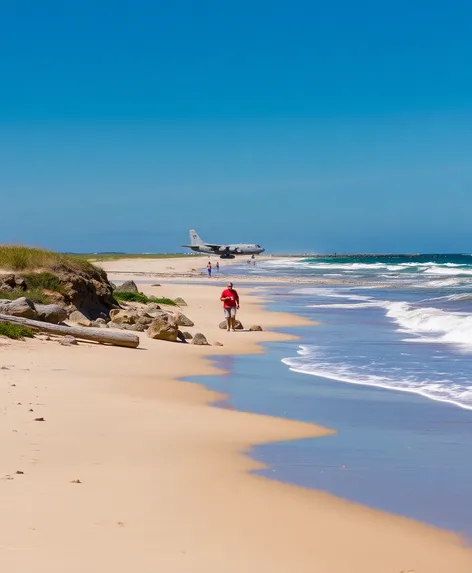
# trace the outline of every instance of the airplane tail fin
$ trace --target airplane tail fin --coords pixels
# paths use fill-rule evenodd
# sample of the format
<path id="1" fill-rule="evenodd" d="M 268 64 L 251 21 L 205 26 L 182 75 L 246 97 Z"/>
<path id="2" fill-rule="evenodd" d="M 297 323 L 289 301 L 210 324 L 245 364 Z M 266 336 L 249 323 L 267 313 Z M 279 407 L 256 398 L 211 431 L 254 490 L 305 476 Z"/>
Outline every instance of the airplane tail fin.
<path id="1" fill-rule="evenodd" d="M 190 240 L 190 244 L 193 245 L 198 246 L 202 246 L 205 244 L 199 236 L 195 230 L 191 229 L 189 232 Z"/>

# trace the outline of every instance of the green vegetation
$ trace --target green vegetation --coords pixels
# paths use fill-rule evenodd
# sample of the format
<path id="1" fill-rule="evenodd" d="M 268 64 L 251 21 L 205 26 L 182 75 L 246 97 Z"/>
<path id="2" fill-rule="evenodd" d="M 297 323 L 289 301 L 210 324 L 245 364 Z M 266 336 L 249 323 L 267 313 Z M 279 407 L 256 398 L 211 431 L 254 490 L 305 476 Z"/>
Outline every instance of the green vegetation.
<path id="1" fill-rule="evenodd" d="M 73 255 L 65 255 L 41 249 L 22 246 L 6 245 L 0 245 L 0 269 L 15 271 L 21 271 L 43 269 L 48 269 L 53 270 L 63 267 L 78 270 L 86 270 L 94 268 L 87 260 L 81 257 Z"/>
<path id="2" fill-rule="evenodd" d="M 97 262 L 114 261 L 124 259 L 150 259 L 173 258 L 180 258 L 192 256 L 196 256 L 188 253 L 150 254 L 147 253 L 141 254 L 110 253 L 110 254 L 105 253 L 101 254 L 87 253 L 89 254 L 81 254 L 73 255 L 74 257 L 92 262 Z"/>
<path id="3" fill-rule="evenodd" d="M 32 329 L 18 325 L 0 322 L 0 336 L 5 336 L 12 339 L 21 339 L 29 337 L 30 338 L 34 337 L 34 332 Z"/>
<path id="4" fill-rule="evenodd" d="M 28 291 L 37 289 L 54 291 L 57 292 L 62 293 L 64 289 L 58 277 L 50 272 L 45 271 L 43 272 L 37 273 L 21 274 L 22 278 L 25 280 L 28 290 Z"/>
<path id="5" fill-rule="evenodd" d="M 116 299 L 128 302 L 132 302 L 149 303 L 154 302 L 158 304 L 162 304 L 167 305 L 176 306 L 176 303 L 171 299 L 164 297 L 159 298 L 154 296 L 148 297 L 141 293 L 132 292 L 124 291 L 114 291 L 113 295 Z"/>
<path id="6" fill-rule="evenodd" d="M 47 295 L 43 293 L 41 289 L 33 288 L 33 289 L 26 291 L 21 290 L 7 291 L 0 290 L 0 299 L 15 300 L 22 297 L 26 297 L 31 300 L 35 303 L 45 304 L 49 304 L 51 301 Z"/>

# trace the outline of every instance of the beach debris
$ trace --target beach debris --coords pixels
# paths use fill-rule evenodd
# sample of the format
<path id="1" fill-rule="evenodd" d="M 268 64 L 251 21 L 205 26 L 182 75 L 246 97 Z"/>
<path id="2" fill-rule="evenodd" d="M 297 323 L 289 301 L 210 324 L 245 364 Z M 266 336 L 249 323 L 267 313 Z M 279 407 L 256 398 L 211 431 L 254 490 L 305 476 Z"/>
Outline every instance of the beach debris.
<path id="1" fill-rule="evenodd" d="M 24 473 L 25 472 L 21 470 L 17 470 L 15 473 L 19 475 L 23 475 Z"/>
<path id="2" fill-rule="evenodd" d="M 80 484 L 83 482 L 79 479 L 73 479 L 75 480 L 70 480 L 70 482 L 68 483 L 75 484 Z"/>
<path id="3" fill-rule="evenodd" d="M 254 325 L 249 328 L 250 331 L 261 331 L 263 330 L 261 326 L 259 325 Z"/>
<path id="4" fill-rule="evenodd" d="M 69 321 L 75 323 L 80 326 L 86 327 L 90 327 L 92 325 L 92 321 L 80 311 L 76 310 L 71 313 L 69 317 Z"/>
<path id="5" fill-rule="evenodd" d="M 177 341 L 178 335 L 178 329 L 176 324 L 171 321 L 167 318 L 161 317 L 156 317 L 153 321 L 149 327 L 147 333 L 150 338 L 154 339 L 170 341 L 174 342 Z"/>
<path id="6" fill-rule="evenodd" d="M 189 332 L 187 331 L 183 331 L 182 334 L 186 340 L 190 340 L 193 339 L 193 335 Z"/>
<path id="7" fill-rule="evenodd" d="M 13 317 L 0 314 L 0 321 L 15 324 L 20 324 L 34 329 L 61 336 L 71 336 L 80 339 L 88 340 L 101 343 L 131 348 L 135 348 L 139 346 L 139 339 L 137 335 L 131 332 L 119 332 L 97 328 L 86 328 L 78 326 L 71 326 L 55 325 L 40 321 L 36 321 L 19 317 Z"/>
<path id="8" fill-rule="evenodd" d="M 14 300 L 0 299 L 0 313 L 3 314 L 16 317 L 29 318 L 33 319 L 37 318 L 37 314 L 34 303 L 29 299 L 25 297 L 21 297 Z"/>
<path id="9" fill-rule="evenodd" d="M 2 366 L 0 369 L 3 370 L 9 370 L 9 368 L 5 366 Z"/>
<path id="10" fill-rule="evenodd" d="M 114 290 L 117 292 L 132 292 L 137 293 L 139 292 L 137 286 L 135 282 L 131 280 L 123 282 L 123 283 L 115 288 Z"/>
<path id="11" fill-rule="evenodd" d="M 29 412 L 33 412 L 34 411 L 31 407 L 29 410 Z"/>
<path id="12" fill-rule="evenodd" d="M 35 418 L 34 421 L 40 422 L 44 422 L 45 420 L 45 418 L 43 417 L 37 417 L 39 418 Z"/>
<path id="13" fill-rule="evenodd" d="M 161 287 L 162 285 L 157 283 L 155 284 L 150 285 L 153 287 Z"/>
<path id="14" fill-rule="evenodd" d="M 173 314 L 173 318 L 178 326 L 182 326 L 193 327 L 195 323 L 182 313 L 176 310 Z"/>
<path id="15" fill-rule="evenodd" d="M 191 343 L 191 344 L 198 345 L 209 345 L 209 344 L 205 336 L 201 333 L 196 333 Z"/>
<path id="16" fill-rule="evenodd" d="M 8 480 L 12 480 L 14 479 L 11 475 L 7 474 L 3 479 Z"/>
<path id="17" fill-rule="evenodd" d="M 71 336 L 63 336 L 59 341 L 60 344 L 64 346 L 69 346 L 78 345 L 77 340 L 75 337 Z"/>
<path id="18" fill-rule="evenodd" d="M 241 330 L 244 328 L 242 324 L 239 320 L 236 320 L 235 325 L 235 329 L 240 330 Z M 222 321 L 219 325 L 219 328 L 223 330 L 227 329 L 227 325 L 226 321 Z"/>
<path id="19" fill-rule="evenodd" d="M 188 306 L 186 302 L 183 298 L 179 297 L 178 297 L 174 299 L 174 302 L 179 306 Z"/>
<path id="20" fill-rule="evenodd" d="M 221 342 L 217 341 L 215 343 L 214 341 L 214 346 L 224 346 Z"/>
<path id="21" fill-rule="evenodd" d="M 68 312 L 61 306 L 57 304 L 40 304 L 36 303 L 35 306 L 36 311 L 38 320 L 54 324 L 58 324 L 66 320 L 68 316 Z"/>
<path id="22" fill-rule="evenodd" d="M 119 521 L 115 524 L 119 527 L 123 527 L 124 525 L 124 523 L 120 521 Z"/>

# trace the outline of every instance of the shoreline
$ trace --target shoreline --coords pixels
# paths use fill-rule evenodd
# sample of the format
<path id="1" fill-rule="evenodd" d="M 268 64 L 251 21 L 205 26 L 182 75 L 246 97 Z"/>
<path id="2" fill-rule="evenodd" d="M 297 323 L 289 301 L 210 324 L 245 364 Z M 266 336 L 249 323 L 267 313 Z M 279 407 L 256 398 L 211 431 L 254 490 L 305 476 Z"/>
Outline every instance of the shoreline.
<path id="1" fill-rule="evenodd" d="M 414 521 L 354 504 L 324 493 L 275 482 L 249 472 L 262 466 L 247 455 L 248 449 L 259 444 L 324 435 L 327 430 L 313 424 L 210 407 L 221 395 L 186 379 L 221 372 L 211 362 L 212 356 L 264 353 L 259 343 L 290 339 L 290 335 L 271 332 L 226 334 L 213 326 L 222 311 L 214 302 L 217 286 L 168 285 L 161 287 L 146 286 L 143 290 L 155 293 L 172 289 L 173 295 L 188 299 L 189 309 L 184 309 L 211 341 L 222 339 L 225 347 L 193 347 L 143 339 L 142 350 L 132 351 L 88 344 L 72 349 L 39 341 L 2 348 L 0 359 L 4 364 L 7 351 L 10 368 L 2 373 L 11 384 L 2 386 L 6 414 L 0 421 L 11 434 L 13 425 L 20 427 L 23 450 L 16 444 L 3 443 L 1 460 L 13 468 L 28 464 L 25 475 L 0 483 L 0 496 L 6 510 L 0 521 L 3 547 L 0 556 L 19 573 L 42 565 L 52 572 L 103 571 L 104 564 L 123 573 L 133 566 L 145 571 L 211 571 L 310 571 L 317 568 L 335 573 L 375 573 L 411 569 L 419 572 L 470 571 L 472 553 L 457 536 Z M 262 309 L 265 300 L 243 291 L 242 317 L 248 306 L 253 317 L 267 329 L 308 323 L 295 316 Z M 38 403 L 31 406 L 46 417 L 45 424 L 31 424 L 24 410 L 33 392 Z M 68 483 L 78 477 L 80 486 Z M 63 390 L 67 372 L 67 395 Z M 34 455 L 37 461 L 23 461 Z"/>

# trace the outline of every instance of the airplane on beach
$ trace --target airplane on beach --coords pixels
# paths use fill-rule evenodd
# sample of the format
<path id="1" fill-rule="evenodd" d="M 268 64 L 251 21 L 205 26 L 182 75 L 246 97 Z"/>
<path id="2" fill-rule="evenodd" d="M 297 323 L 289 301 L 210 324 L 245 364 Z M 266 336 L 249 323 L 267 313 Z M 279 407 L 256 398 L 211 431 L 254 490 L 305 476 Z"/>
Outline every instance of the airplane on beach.
<path id="1" fill-rule="evenodd" d="M 182 245 L 182 247 L 189 248 L 193 251 L 199 253 L 219 255 L 223 259 L 234 259 L 236 255 L 253 255 L 262 253 L 265 249 L 257 244 L 227 244 L 229 245 L 206 243 L 200 238 L 196 231 L 192 229 L 189 231 L 190 241 L 190 245 Z"/>

